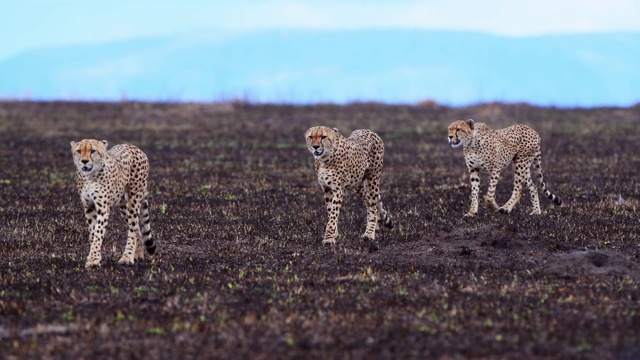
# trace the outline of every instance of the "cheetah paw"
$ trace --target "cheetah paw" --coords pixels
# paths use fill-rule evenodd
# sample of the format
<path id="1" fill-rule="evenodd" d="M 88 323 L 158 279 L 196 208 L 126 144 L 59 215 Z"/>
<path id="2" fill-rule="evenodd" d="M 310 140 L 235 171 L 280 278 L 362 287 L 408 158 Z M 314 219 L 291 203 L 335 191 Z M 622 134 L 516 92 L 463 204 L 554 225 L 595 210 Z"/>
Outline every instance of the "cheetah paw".
<path id="1" fill-rule="evenodd" d="M 131 257 L 127 257 L 123 256 L 119 259 L 118 263 L 121 264 L 130 265 L 134 264 L 134 259 Z"/>
<path id="2" fill-rule="evenodd" d="M 375 235 L 367 234 L 363 234 L 361 237 L 361 239 L 371 241 L 375 241 Z"/>
<path id="3" fill-rule="evenodd" d="M 323 245 L 335 245 L 336 241 L 335 242 L 335 238 L 324 238 L 322 242 Z"/>
<path id="4" fill-rule="evenodd" d="M 370 235 L 365 234 L 361 236 L 362 239 L 366 241 L 367 247 L 368 252 L 374 252 L 379 250 L 380 248 L 378 243 L 376 242 L 374 237 Z"/>
<path id="5" fill-rule="evenodd" d="M 504 214 L 509 214 L 510 212 L 511 211 L 503 207 L 502 207 L 498 209 L 499 213 Z"/>
<path id="6" fill-rule="evenodd" d="M 464 213 L 463 217 L 475 217 L 476 215 L 476 213 L 469 212 L 465 214 Z"/>
<path id="7" fill-rule="evenodd" d="M 95 261 L 97 260 L 90 261 L 88 260 L 85 264 L 85 268 L 96 268 L 100 266 L 100 262 L 99 260 Z"/>
<path id="8" fill-rule="evenodd" d="M 489 197 L 485 197 L 485 205 L 490 211 L 495 212 L 499 207 L 497 203 L 492 199 L 487 198 Z"/>

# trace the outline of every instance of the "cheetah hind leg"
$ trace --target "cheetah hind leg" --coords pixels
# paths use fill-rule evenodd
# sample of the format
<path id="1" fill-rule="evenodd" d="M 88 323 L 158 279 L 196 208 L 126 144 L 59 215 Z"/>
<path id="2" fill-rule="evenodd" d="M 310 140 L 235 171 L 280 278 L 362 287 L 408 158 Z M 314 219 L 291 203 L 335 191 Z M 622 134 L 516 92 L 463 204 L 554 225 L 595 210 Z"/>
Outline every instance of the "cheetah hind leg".
<path id="1" fill-rule="evenodd" d="M 529 214 L 532 215 L 540 215 L 541 213 L 540 203 L 539 202 L 538 191 L 533 182 L 530 175 L 529 174 L 527 181 L 527 185 L 529 189 L 531 200 L 533 207 L 533 211 Z"/>
<path id="2" fill-rule="evenodd" d="M 126 210 L 128 229 L 128 233 L 127 240 L 124 251 L 121 257 L 118 261 L 119 264 L 123 264 L 130 265 L 134 264 L 141 243 L 142 235 L 140 227 L 140 217 L 135 215 L 141 213 L 141 204 L 144 197 L 139 194 L 130 194 L 123 199 L 127 199 Z"/>
<path id="3" fill-rule="evenodd" d="M 121 198 L 118 205 L 121 213 L 125 218 L 129 219 L 129 213 L 127 207 L 129 197 L 126 191 Z M 134 260 L 141 259 L 144 257 L 144 250 L 141 245 L 142 245 L 141 238 L 137 237 L 136 245 L 134 255 Z M 128 261 L 121 258 L 120 263 L 128 264 Z"/>
<path id="4" fill-rule="evenodd" d="M 377 184 L 375 183 L 367 182 L 365 179 L 365 190 L 359 193 L 363 194 L 361 196 L 366 205 L 367 211 L 366 224 L 366 228 L 364 234 L 360 237 L 366 240 L 375 241 L 376 236 L 376 230 L 379 226 L 378 225 L 381 215 L 379 211 L 380 196 L 377 189 Z M 373 192 L 373 196 L 368 196 L 366 195 Z M 369 200 L 371 197 L 373 201 Z"/>
<path id="5" fill-rule="evenodd" d="M 118 261 L 119 264 L 127 264 L 129 265 L 134 263 L 134 259 L 132 254 L 127 257 L 127 253 L 133 253 L 134 248 L 127 251 L 127 247 L 131 248 L 131 226 L 129 222 L 131 215 L 129 207 L 129 199 L 130 201 L 129 195 L 126 191 L 120 199 L 119 203 L 118 203 L 121 214 L 127 219 L 127 224 L 130 229 L 128 236 L 127 243 L 125 246 L 125 251 L 121 257 Z"/>

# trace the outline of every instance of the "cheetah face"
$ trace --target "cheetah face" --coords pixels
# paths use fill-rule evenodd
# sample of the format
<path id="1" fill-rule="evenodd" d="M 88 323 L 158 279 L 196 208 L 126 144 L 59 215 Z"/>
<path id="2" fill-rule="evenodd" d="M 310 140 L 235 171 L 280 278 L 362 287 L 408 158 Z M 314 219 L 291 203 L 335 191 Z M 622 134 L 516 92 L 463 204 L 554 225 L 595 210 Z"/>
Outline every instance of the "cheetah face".
<path id="1" fill-rule="evenodd" d="M 454 122 L 449 126 L 448 131 L 448 138 L 449 144 L 453 147 L 458 147 L 461 145 L 466 145 L 470 142 L 473 135 L 474 122 L 471 118 L 467 120 L 459 120 Z"/>
<path id="2" fill-rule="evenodd" d="M 78 170 L 86 175 L 98 170 L 102 167 L 104 157 L 107 151 L 108 142 L 105 140 L 100 141 L 91 139 L 85 139 L 78 142 L 71 142 L 71 146 L 75 164 Z"/>
<path id="3" fill-rule="evenodd" d="M 317 126 L 309 129 L 305 134 L 308 149 L 314 156 L 317 159 L 330 155 L 333 151 L 335 142 L 340 135 L 337 129 L 333 129 L 325 126 Z"/>

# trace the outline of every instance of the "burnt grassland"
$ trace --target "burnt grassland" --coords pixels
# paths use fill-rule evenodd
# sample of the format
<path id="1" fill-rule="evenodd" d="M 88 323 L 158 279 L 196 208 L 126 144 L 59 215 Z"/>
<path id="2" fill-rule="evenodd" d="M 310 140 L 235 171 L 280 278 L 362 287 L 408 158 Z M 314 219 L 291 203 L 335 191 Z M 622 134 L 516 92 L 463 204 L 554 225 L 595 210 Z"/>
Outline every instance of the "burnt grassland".
<path id="1" fill-rule="evenodd" d="M 371 105 L 263 106 L 239 104 L 73 103 L 2 102 L 0 108 L 0 358 L 184 358 L 219 357 L 248 358 L 319 357 L 373 358 L 382 357 L 495 357 L 640 358 L 640 224 L 638 204 L 640 197 L 640 107 L 563 110 L 522 105 L 489 104 L 463 108 Z M 83 268 L 90 244 L 74 182 L 74 169 L 69 142 L 84 138 L 108 139 L 110 145 L 128 142 L 143 148 L 151 160 L 150 192 L 152 228 L 159 253 L 130 267 L 116 264 L 126 240 L 126 224 L 115 208 L 103 245 L 102 267 L 90 270 Z M 532 126 L 542 136 L 543 168 L 548 187 L 564 199 L 565 205 L 557 208 L 541 197 L 542 216 L 529 216 L 531 205 L 527 191 L 510 216 L 489 212 L 483 207 L 475 219 L 461 217 L 468 210 L 470 187 L 461 149 L 449 148 L 446 137 L 450 121 L 471 117 L 496 129 L 520 122 Z M 365 225 L 365 207 L 353 192 L 346 196 L 339 224 L 342 232 L 336 247 L 320 245 L 327 217 L 322 195 L 316 183 L 312 156 L 306 149 L 303 133 L 313 125 L 337 126 L 344 134 L 363 127 L 379 132 L 386 146 L 381 195 L 397 226 L 378 232 L 379 250 L 372 253 L 360 237 Z M 504 171 L 496 196 L 504 204 L 512 191 L 513 168 Z"/>

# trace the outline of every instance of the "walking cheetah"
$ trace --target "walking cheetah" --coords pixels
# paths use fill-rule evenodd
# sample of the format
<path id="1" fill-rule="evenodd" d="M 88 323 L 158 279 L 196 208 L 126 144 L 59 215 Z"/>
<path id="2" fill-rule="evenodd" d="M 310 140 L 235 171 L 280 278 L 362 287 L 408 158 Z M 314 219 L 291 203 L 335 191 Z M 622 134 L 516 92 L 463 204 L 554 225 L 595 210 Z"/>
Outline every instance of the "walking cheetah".
<path id="1" fill-rule="evenodd" d="M 558 206 L 562 206 L 562 199 L 549 191 L 546 187 L 543 177 L 541 166 L 540 138 L 537 132 L 528 126 L 518 124 L 504 129 L 494 130 L 482 123 L 475 123 L 472 119 L 455 121 L 448 127 L 448 139 L 452 147 L 463 145 L 466 164 L 469 170 L 472 190 L 471 197 L 471 208 L 464 216 L 475 216 L 478 210 L 478 197 L 480 180 L 479 171 L 490 173 L 490 181 L 485 201 L 486 206 L 493 211 L 497 210 L 501 213 L 510 213 L 520 198 L 523 185 L 527 185 L 530 192 L 533 209 L 530 215 L 539 215 L 541 212 L 537 190 L 531 178 L 530 167 L 534 165 L 540 188 L 545 196 Z M 505 205 L 499 208 L 495 200 L 495 191 L 501 170 L 513 162 L 515 170 L 513 193 Z"/>
<path id="2" fill-rule="evenodd" d="M 308 149 L 313 155 L 315 159 L 315 169 L 319 183 L 324 195 L 329 218 L 322 244 L 334 244 L 338 234 L 337 224 L 345 190 L 353 188 L 363 200 L 367 208 L 367 226 L 362 238 L 370 240 L 372 247 L 376 247 L 374 242 L 376 230 L 380 222 L 389 228 L 393 227 L 392 219 L 383 207 L 380 196 L 379 185 L 382 168 L 384 152 L 384 144 L 380 137 L 371 130 L 356 130 L 347 138 L 343 137 L 337 129 L 323 126 L 317 126 L 309 129 L 305 135 Z"/>
<path id="3" fill-rule="evenodd" d="M 156 251 L 156 245 L 151 235 L 149 216 L 149 207 L 146 195 L 149 162 L 144 152 L 135 146 L 127 144 L 117 145 L 107 151 L 107 141 L 103 140 L 84 139 L 78 142 L 71 142 L 72 153 L 77 170 L 76 175 L 77 189 L 83 205 L 90 233 L 90 251 L 86 261 L 85 267 L 99 266 L 101 259 L 101 246 L 111 207 L 118 204 L 122 212 L 126 216 L 128 227 L 128 236 L 123 255 L 118 262 L 122 264 L 133 264 L 135 259 L 142 259 L 144 255 L 143 243 L 150 255 Z"/>

